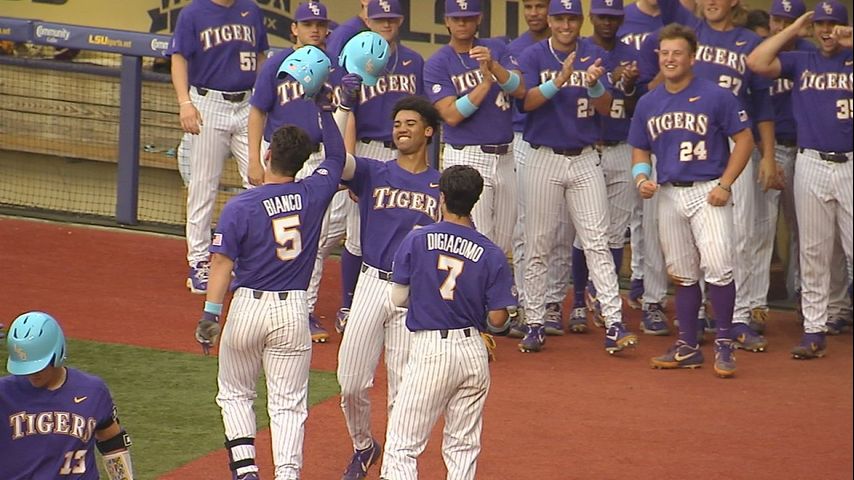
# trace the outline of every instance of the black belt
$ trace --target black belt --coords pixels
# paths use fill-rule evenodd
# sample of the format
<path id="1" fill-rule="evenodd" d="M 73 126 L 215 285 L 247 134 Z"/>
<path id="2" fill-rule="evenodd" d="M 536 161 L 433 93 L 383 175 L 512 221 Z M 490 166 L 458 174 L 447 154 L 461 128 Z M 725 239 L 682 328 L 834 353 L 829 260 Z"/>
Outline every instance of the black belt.
<path id="1" fill-rule="evenodd" d="M 485 153 L 492 154 L 500 155 L 507 154 L 510 150 L 510 144 L 502 144 L 498 145 L 480 145 L 479 147 L 481 151 Z M 456 150 L 461 150 L 469 145 L 452 145 L 450 146 Z"/>
<path id="2" fill-rule="evenodd" d="M 669 182 L 671 186 L 678 187 L 691 187 L 695 186 L 693 181 L 688 181 L 686 182 Z"/>
<path id="3" fill-rule="evenodd" d="M 443 329 L 444 330 L 439 330 L 440 335 L 442 339 L 447 339 L 449 334 L 449 330 Z M 471 336 L 471 328 L 465 328 L 461 330 L 463 331 L 463 333 L 466 338 L 470 338 Z"/>
<path id="4" fill-rule="evenodd" d="M 242 92 L 231 93 L 225 92 L 219 92 L 224 100 L 237 103 L 237 102 L 241 102 L 246 98 L 247 92 Z M 203 88 L 199 87 L 195 87 L 197 93 L 201 96 L 206 96 L 210 90 Z"/>
<path id="5" fill-rule="evenodd" d="M 610 141 L 602 141 L 601 140 L 600 145 L 608 147 L 616 146 L 622 143 L 624 143 L 624 141 L 618 140 L 612 140 Z"/>
<path id="6" fill-rule="evenodd" d="M 375 269 L 377 272 L 379 278 L 384 281 L 391 281 L 392 277 L 392 273 L 390 272 L 383 271 L 378 269 Z M 365 273 L 368 269 L 368 265 L 363 263 L 361 268 L 361 272 Z"/>
<path id="7" fill-rule="evenodd" d="M 547 147 L 555 153 L 553 154 L 564 156 L 579 156 L 584 152 L 585 148 L 569 149 L 562 149 Z M 539 145 L 531 145 L 532 148 L 536 150 L 542 147 Z"/>
<path id="8" fill-rule="evenodd" d="M 849 159 L 848 157 L 848 153 L 842 152 L 825 152 L 817 151 L 821 159 L 827 161 L 835 163 L 847 163 Z M 804 153 L 805 149 L 801 148 L 799 153 Z"/>
<path id="9" fill-rule="evenodd" d="M 253 298 L 257 300 L 262 298 L 265 292 L 260 290 L 252 290 L 252 294 Z M 270 293 L 274 293 L 278 295 L 278 299 L 282 301 L 286 300 L 288 298 L 289 292 L 268 292 Z"/>
<path id="10" fill-rule="evenodd" d="M 369 144 L 374 141 L 381 142 L 385 148 L 392 149 L 396 149 L 396 147 L 393 141 L 389 141 L 377 140 L 367 138 L 363 138 L 359 140 L 365 144 Z"/>
<path id="11" fill-rule="evenodd" d="M 797 142 L 793 139 L 789 139 L 777 138 L 776 141 L 777 144 L 786 147 L 793 148 L 791 147 L 796 147 Z"/>

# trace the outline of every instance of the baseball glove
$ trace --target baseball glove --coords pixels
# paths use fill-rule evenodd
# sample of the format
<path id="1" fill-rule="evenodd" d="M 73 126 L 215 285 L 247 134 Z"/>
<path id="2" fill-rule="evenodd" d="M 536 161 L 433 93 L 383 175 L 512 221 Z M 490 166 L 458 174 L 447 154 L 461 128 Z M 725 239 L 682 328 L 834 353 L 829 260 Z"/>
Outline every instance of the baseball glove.
<path id="1" fill-rule="evenodd" d="M 216 343 L 221 332 L 221 328 L 218 322 L 219 318 L 218 316 L 204 311 L 202 319 L 200 319 L 195 332 L 196 341 L 199 342 L 205 355 L 209 355 L 211 349 Z"/>
<path id="2" fill-rule="evenodd" d="M 481 332 L 480 334 L 485 345 L 488 353 L 489 362 L 496 361 L 496 353 L 497 345 L 493 336 L 489 333 Z"/>

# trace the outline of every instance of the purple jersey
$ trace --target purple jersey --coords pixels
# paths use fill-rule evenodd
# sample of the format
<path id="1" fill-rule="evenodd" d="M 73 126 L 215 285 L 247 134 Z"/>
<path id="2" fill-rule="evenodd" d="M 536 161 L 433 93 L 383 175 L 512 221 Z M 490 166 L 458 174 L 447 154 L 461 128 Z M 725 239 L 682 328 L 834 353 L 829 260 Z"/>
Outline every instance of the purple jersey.
<path id="1" fill-rule="evenodd" d="M 770 82 L 751 71 L 746 64 L 747 57 L 762 40 L 757 34 L 743 27 L 736 27 L 727 31 L 717 31 L 684 7 L 679 0 L 659 0 L 662 20 L 665 25 L 675 22 L 691 27 L 695 30 L 698 42 L 694 72 L 698 77 L 707 79 L 733 92 L 739 99 L 743 107 L 751 112 L 754 122 L 771 121 L 774 115 L 773 109 L 770 104 L 770 98 L 767 94 Z"/>
<path id="2" fill-rule="evenodd" d="M 608 53 L 588 39 L 581 38 L 577 40 L 576 56 L 573 66 L 574 70 L 569 80 L 562 86 L 557 94 L 538 108 L 527 113 L 523 139 L 533 145 L 564 149 L 583 148 L 594 144 L 599 138 L 599 129 L 591 100 L 587 95 L 586 69 L 600 57 L 604 62 Z M 556 77 L 562 67 L 562 63 L 569 54 L 552 49 L 549 38 L 528 47 L 519 59 L 527 89 L 535 88 L 539 85 Z M 609 87 L 606 76 L 602 76 L 601 82 Z"/>
<path id="3" fill-rule="evenodd" d="M 616 86 L 611 91 L 613 99 L 610 111 L 607 116 L 595 114 L 600 127 L 600 139 L 606 141 L 625 141 L 627 137 L 630 123 L 630 116 L 625 107 L 625 96 L 622 89 Z M 632 62 L 637 60 L 638 54 L 636 48 L 618 42 L 613 50 L 606 52 L 607 57 L 603 59 L 609 81 L 613 84 L 612 72 L 619 67 L 626 67 Z"/>
<path id="4" fill-rule="evenodd" d="M 368 30 L 368 28 L 364 21 L 358 16 L 354 16 L 338 25 L 329 35 L 326 42 L 328 55 L 333 59 L 333 65 L 337 65 L 340 53 L 346 43 L 353 37 L 360 32 Z"/>
<path id="5" fill-rule="evenodd" d="M 778 141 L 796 142 L 796 127 L 792 104 L 792 88 L 794 84 L 791 79 L 780 77 L 774 80 L 770 89 L 770 94 L 775 114 L 775 135 Z M 804 39 L 797 39 L 794 47 L 794 51 L 813 51 L 817 50 L 814 44 Z"/>
<path id="6" fill-rule="evenodd" d="M 701 181 L 719 178 L 727 166 L 730 154 L 729 137 L 751 126 L 747 112 L 730 92 L 708 80 L 695 77 L 686 88 L 675 94 L 668 92 L 663 84 L 643 96 L 638 102 L 629 133 L 629 142 L 633 147 L 652 152 L 656 157 L 656 177 L 659 184 L 677 181 Z"/>
<path id="7" fill-rule="evenodd" d="M 376 86 L 362 85 L 358 104 L 353 109 L 355 117 L 357 134 L 358 139 L 378 140 L 386 142 L 392 140 L 391 118 L 395 103 L 402 98 L 411 95 L 423 95 L 423 73 L 424 61 L 420 54 L 398 43 L 396 48 L 392 53 L 384 72 L 378 79 Z"/>
<path id="8" fill-rule="evenodd" d="M 507 48 L 508 54 L 514 57 L 518 61 L 523 51 L 536 42 L 531 32 L 527 31 L 511 42 L 509 44 Z M 518 101 L 512 101 L 512 123 L 514 132 L 520 132 L 524 131 L 525 117 L 525 113 L 521 112 L 519 106 Z"/>
<path id="9" fill-rule="evenodd" d="M 255 82 L 257 54 L 268 51 L 269 46 L 262 13 L 258 6 L 250 0 L 236 0 L 232 6 L 225 7 L 208 0 L 195 0 L 180 11 L 169 52 L 181 54 L 188 61 L 189 85 L 227 92 L 250 90 Z"/>
<path id="10" fill-rule="evenodd" d="M 637 57 L 639 74 L 637 82 L 639 93 L 645 93 L 647 89 L 647 85 L 656 77 L 660 70 L 658 53 L 659 45 L 658 32 L 656 31 L 646 36 Z"/>
<path id="11" fill-rule="evenodd" d="M 501 309 L 518 304 L 513 293 L 512 273 L 503 251 L 483 235 L 472 228 L 448 222 L 440 222 L 410 232 L 403 240 L 395 256 L 392 280 L 396 283 L 410 286 L 410 298 L 406 324 L 410 331 L 429 330 L 458 329 L 474 326 L 480 331 L 487 330 L 486 319 L 488 311 Z"/>
<path id="12" fill-rule="evenodd" d="M 617 33 L 620 42 L 635 49 L 637 51 L 641 50 L 643 42 L 651 33 L 660 29 L 663 25 L 661 16 L 651 16 L 641 11 L 635 2 L 624 7 L 624 20 Z"/>
<path id="13" fill-rule="evenodd" d="M 439 172 L 431 167 L 420 173 L 414 174 L 401 168 L 396 161 L 383 162 L 369 158 L 356 157 L 356 170 L 352 180 L 345 182 L 359 198 L 358 206 L 360 211 L 362 256 L 365 263 L 380 270 L 391 271 L 395 252 L 403 238 L 416 227 L 431 224 L 438 220 L 439 214 Z"/>
<path id="14" fill-rule="evenodd" d="M 322 220 L 340 181 L 345 156 L 343 142 L 331 114 L 324 111 L 322 118 L 326 158 L 311 176 L 298 181 L 282 184 L 266 184 L 245 191 L 232 198 L 223 209 L 210 249 L 211 253 L 223 254 L 235 262 L 232 290 L 242 287 L 266 291 L 307 290 L 317 253 Z"/>
<path id="15" fill-rule="evenodd" d="M 293 52 L 293 48 L 286 48 L 273 55 L 264 63 L 255 83 L 255 89 L 250 100 L 250 104 L 267 114 L 263 138 L 269 142 L 273 133 L 284 124 L 294 124 L 304 129 L 313 143 L 317 144 L 321 142 L 321 131 L 318 120 L 319 111 L 314 101 L 304 99 L 304 91 L 302 85 L 288 74 L 282 81 L 277 78 L 277 72 L 283 60 Z"/>
<path id="16" fill-rule="evenodd" d="M 95 452 L 96 439 L 94 433 L 111 425 L 116 419 L 116 410 L 107 385 L 99 377 L 66 366 L 67 376 L 66 381 L 59 389 L 50 391 L 33 387 L 26 376 L 8 376 L 0 378 L 0 454 L 0 478 L 7 480 L 52 479 L 86 480 L 99 478 Z"/>
<path id="17" fill-rule="evenodd" d="M 511 97 L 502 91 L 497 81 L 491 87 L 485 98 L 475 113 L 454 127 L 444 123 L 442 130 L 444 143 L 452 145 L 485 145 L 508 144 L 513 140 L 512 126 Z M 448 44 L 436 51 L 426 62 L 424 69 L 424 88 L 432 103 L 447 97 L 460 97 L 472 91 L 482 80 L 479 63 L 469 57 L 468 53 L 457 53 Z M 507 46 L 499 39 L 475 39 L 473 46 L 485 46 L 489 48 L 493 59 L 500 62 L 508 70 L 518 70 L 514 57 L 507 55 Z"/>
<path id="18" fill-rule="evenodd" d="M 854 103 L 852 95 L 854 83 L 854 60 L 851 49 L 844 49 L 830 57 L 826 57 L 818 51 L 781 52 L 778 57 L 781 65 L 781 76 L 790 79 L 795 83 L 792 92 L 793 107 L 797 120 L 797 141 L 799 147 L 828 152 L 852 152 L 854 148 L 854 129 L 851 122 L 854 117 Z"/>

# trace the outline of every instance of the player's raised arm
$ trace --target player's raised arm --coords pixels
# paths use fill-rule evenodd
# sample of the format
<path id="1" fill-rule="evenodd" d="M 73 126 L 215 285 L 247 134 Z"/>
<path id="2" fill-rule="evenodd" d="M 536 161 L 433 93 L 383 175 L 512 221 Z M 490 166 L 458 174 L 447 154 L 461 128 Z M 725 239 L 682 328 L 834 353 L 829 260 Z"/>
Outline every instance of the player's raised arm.
<path id="1" fill-rule="evenodd" d="M 800 17 L 794 22 L 778 34 L 770 36 L 755 48 L 749 55 L 747 59 L 747 64 L 750 69 L 756 73 L 768 78 L 778 78 L 783 70 L 779 59 L 777 55 L 789 41 L 797 38 L 801 29 L 810 24 L 814 13 L 810 11 Z"/>
<path id="2" fill-rule="evenodd" d="M 544 104 L 554 96 L 557 92 L 570 78 L 574 70 L 573 63 L 576 57 L 576 53 L 572 52 L 563 61 L 560 72 L 552 80 L 538 84 L 534 84 L 528 89 L 524 98 L 523 110 L 528 111 L 535 110 Z M 534 74 L 538 73 L 538 68 L 534 65 L 528 65 L 529 61 L 526 61 L 525 71 L 529 70 Z"/>

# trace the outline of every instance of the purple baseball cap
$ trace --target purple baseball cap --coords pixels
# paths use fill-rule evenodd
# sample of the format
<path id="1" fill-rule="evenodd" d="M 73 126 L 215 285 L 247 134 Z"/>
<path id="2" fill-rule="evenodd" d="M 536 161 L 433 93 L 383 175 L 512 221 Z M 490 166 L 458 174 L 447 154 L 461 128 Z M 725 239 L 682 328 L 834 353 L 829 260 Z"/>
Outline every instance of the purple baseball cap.
<path id="1" fill-rule="evenodd" d="M 814 10 L 814 15 L 812 19 L 814 22 L 821 21 L 829 21 L 844 25 L 848 25 L 848 12 L 846 7 L 841 3 L 836 0 L 826 0 L 818 3 Z"/>
<path id="2" fill-rule="evenodd" d="M 550 0 L 549 6 L 548 15 L 552 16 L 559 15 L 574 15 L 583 16 L 581 0 Z"/>
<path id="3" fill-rule="evenodd" d="M 590 13 L 596 15 L 624 16 L 623 4 L 623 0 L 591 0 Z"/>
<path id="4" fill-rule="evenodd" d="M 796 19 L 803 15 L 806 11 L 806 7 L 802 0 L 773 0 L 769 13 L 770 15 L 783 18 Z"/>
<path id="5" fill-rule="evenodd" d="M 327 7 L 320 2 L 308 1 L 310 2 L 301 3 L 298 7 L 295 14 L 294 20 L 298 22 L 317 21 L 329 21 L 327 13 Z"/>
<path id="6" fill-rule="evenodd" d="M 372 19 L 397 18 L 401 18 L 404 16 L 398 0 L 371 0 L 367 7 L 367 18 Z"/>
<path id="7" fill-rule="evenodd" d="M 481 5 L 480 0 L 445 0 L 445 17 L 469 17 L 476 16 L 481 14 Z"/>

